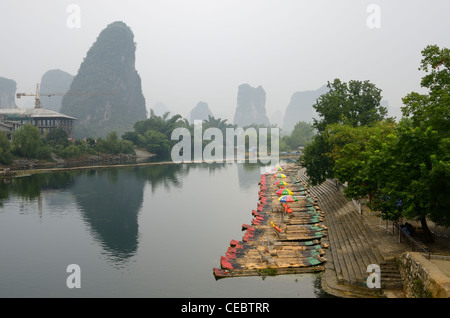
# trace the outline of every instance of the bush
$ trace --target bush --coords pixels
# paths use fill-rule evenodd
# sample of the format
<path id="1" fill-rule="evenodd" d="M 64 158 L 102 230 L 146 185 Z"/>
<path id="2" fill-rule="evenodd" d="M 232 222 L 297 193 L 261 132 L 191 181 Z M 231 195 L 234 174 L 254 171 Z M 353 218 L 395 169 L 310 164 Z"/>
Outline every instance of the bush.
<path id="1" fill-rule="evenodd" d="M 52 159 L 51 154 L 53 152 L 53 148 L 51 146 L 47 145 L 45 145 L 38 147 L 38 149 L 36 150 L 36 154 L 35 158 L 38 159 L 46 160 L 50 160 Z"/>
<path id="2" fill-rule="evenodd" d="M 97 149 L 99 152 L 111 154 L 120 154 L 118 153 L 130 154 L 134 153 L 133 143 L 129 140 L 120 140 L 115 132 L 112 132 L 107 135 L 105 139 L 99 138 L 97 141 Z"/>
<path id="3" fill-rule="evenodd" d="M 55 128 L 57 129 L 52 129 L 47 135 L 45 138 L 45 143 L 53 146 L 57 145 L 61 145 L 65 147 L 69 145 L 70 141 L 68 140 L 68 136 L 66 132 L 66 131 L 61 128 Z"/>
<path id="4" fill-rule="evenodd" d="M 20 156 L 28 158 L 36 158 L 39 148 L 42 144 L 42 140 L 40 136 L 38 128 L 30 124 L 26 124 L 13 134 L 12 137 L 13 141 L 12 142 L 12 152 Z"/>
<path id="5" fill-rule="evenodd" d="M 11 164 L 13 160 L 13 156 L 11 153 L 11 146 L 10 142 L 7 138 L 5 133 L 1 132 L 0 133 L 0 163 L 3 164 L 7 164 L 5 165 Z"/>
<path id="6" fill-rule="evenodd" d="M 83 154 L 79 147 L 74 144 L 72 144 L 67 147 L 63 149 L 61 153 L 60 152 L 61 157 L 65 158 L 69 158 L 78 157 L 82 155 Z"/>

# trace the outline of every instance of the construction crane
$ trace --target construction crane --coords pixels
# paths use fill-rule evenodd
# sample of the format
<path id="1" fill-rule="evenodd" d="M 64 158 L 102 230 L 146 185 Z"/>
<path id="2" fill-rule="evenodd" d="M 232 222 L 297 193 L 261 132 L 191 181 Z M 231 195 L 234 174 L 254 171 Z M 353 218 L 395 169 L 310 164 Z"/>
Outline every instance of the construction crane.
<path id="1" fill-rule="evenodd" d="M 40 101 L 39 86 L 39 82 L 36 86 L 36 94 L 18 93 L 17 92 L 16 96 L 19 100 L 22 96 L 35 96 L 35 109 L 40 109 Z"/>
<path id="2" fill-rule="evenodd" d="M 17 93 L 16 96 L 19 100 L 22 96 L 35 96 L 35 109 L 41 109 L 40 96 L 49 96 L 47 97 L 56 96 L 64 96 L 69 95 L 69 94 L 63 93 L 40 93 L 39 90 L 39 84 L 40 83 L 36 84 L 36 92 L 35 94 L 27 93 Z M 113 93 L 110 92 L 106 93 L 102 93 L 82 94 L 70 94 L 71 95 L 99 95 L 115 95 L 118 93 L 111 92 Z"/>

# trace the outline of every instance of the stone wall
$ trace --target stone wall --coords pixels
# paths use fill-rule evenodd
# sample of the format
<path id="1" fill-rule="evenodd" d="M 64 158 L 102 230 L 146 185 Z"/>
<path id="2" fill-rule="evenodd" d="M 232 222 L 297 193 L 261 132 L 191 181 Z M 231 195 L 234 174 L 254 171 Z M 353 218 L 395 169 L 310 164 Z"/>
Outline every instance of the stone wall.
<path id="1" fill-rule="evenodd" d="M 439 268 L 420 253 L 416 252 L 407 252 L 400 255 L 399 266 L 403 281 L 404 290 L 406 297 L 417 298 L 424 298 L 428 297 L 435 298 L 450 298 L 450 278 L 442 272 Z"/>

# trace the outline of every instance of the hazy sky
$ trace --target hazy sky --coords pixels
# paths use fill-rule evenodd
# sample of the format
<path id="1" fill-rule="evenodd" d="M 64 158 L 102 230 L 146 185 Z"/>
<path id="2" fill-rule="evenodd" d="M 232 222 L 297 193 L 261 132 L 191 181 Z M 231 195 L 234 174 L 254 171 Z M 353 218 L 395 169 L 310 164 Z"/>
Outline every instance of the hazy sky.
<path id="1" fill-rule="evenodd" d="M 109 24 L 119 20 L 125 22 L 133 31 L 137 45 L 136 68 L 141 77 L 143 91 L 148 109 L 161 101 L 171 110 L 186 117 L 192 108 L 200 101 L 207 102 L 214 116 L 233 120 L 236 103 L 238 86 L 243 83 L 263 87 L 267 95 L 266 109 L 269 117 L 277 110 L 284 112 L 295 91 L 314 90 L 336 78 L 343 80 L 369 80 L 383 91 L 383 98 L 398 110 L 401 105 L 401 98 L 412 91 L 421 91 L 420 80 L 424 74 L 418 70 L 422 49 L 431 43 L 450 48 L 450 0 L 419 1 L 405 0 L 313 0 L 90 0 L 0 0 L 0 76 L 16 80 L 18 92 L 32 92 L 44 73 L 52 69 L 60 69 L 75 76 L 83 59 L 101 31 Z M 79 25 L 72 19 L 77 12 L 68 10 L 72 3 L 79 8 Z M 33 104 L 33 99 L 29 97 L 17 101 L 18 105 Z M 368 22 L 379 22 L 379 28 L 369 28 Z M 377 5 L 380 13 L 368 9 L 371 4 Z"/>

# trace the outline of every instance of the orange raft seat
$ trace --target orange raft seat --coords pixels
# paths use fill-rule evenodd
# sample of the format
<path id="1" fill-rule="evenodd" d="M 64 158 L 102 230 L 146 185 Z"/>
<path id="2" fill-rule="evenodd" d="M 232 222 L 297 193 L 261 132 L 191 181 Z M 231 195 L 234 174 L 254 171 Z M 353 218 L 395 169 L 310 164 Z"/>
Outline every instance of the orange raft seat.
<path id="1" fill-rule="evenodd" d="M 243 251 L 242 249 L 231 248 L 231 246 L 227 251 L 225 255 L 226 255 L 227 258 L 236 258 L 238 254 L 239 255 L 242 255 Z"/>
<path id="2" fill-rule="evenodd" d="M 246 242 L 251 241 L 251 239 L 255 236 L 252 233 L 246 232 L 243 237 L 243 241 Z"/>
<path id="3" fill-rule="evenodd" d="M 252 219 L 252 225 L 261 225 L 261 224 L 258 220 Z"/>
<path id="4" fill-rule="evenodd" d="M 230 246 L 235 246 L 239 244 L 240 242 L 237 240 L 231 240 L 230 242 Z"/>
<path id="5" fill-rule="evenodd" d="M 252 210 L 252 215 L 256 217 L 262 217 L 262 215 L 258 212 L 256 210 Z"/>
<path id="6" fill-rule="evenodd" d="M 226 252 L 225 256 L 227 257 L 225 258 L 234 259 L 236 258 L 236 253 Z"/>
<path id="7" fill-rule="evenodd" d="M 243 249 L 243 246 L 242 242 L 235 240 L 231 240 L 230 243 L 230 247 L 232 247 L 236 249 Z"/>
<path id="8" fill-rule="evenodd" d="M 245 224 L 242 224 L 242 229 L 245 230 L 249 230 L 254 231 L 255 229 L 249 225 Z"/>
<path id="9" fill-rule="evenodd" d="M 221 256 L 221 265 L 222 269 L 233 269 L 233 267 L 229 261 L 229 259 L 227 257 Z"/>

